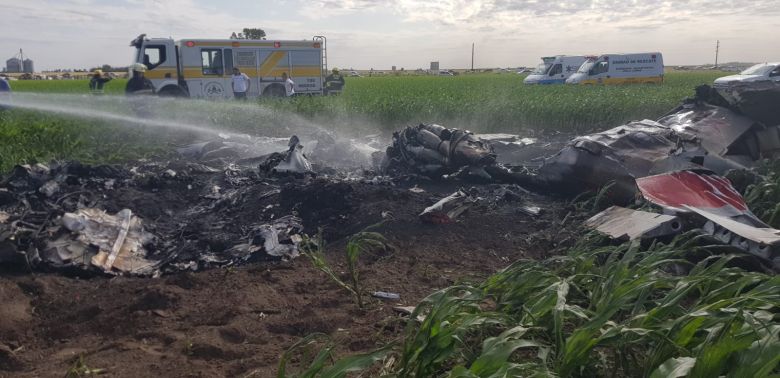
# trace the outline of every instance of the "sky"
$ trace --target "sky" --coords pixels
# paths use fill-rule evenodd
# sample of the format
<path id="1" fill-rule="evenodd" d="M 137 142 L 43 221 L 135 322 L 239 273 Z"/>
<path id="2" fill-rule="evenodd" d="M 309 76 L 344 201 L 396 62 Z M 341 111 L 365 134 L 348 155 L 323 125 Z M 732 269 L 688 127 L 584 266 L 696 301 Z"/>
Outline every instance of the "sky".
<path id="1" fill-rule="evenodd" d="M 780 60 L 780 0 L 576 0 L 554 1 L 528 0 L 435 0 L 423 1 L 401 0 L 244 0 L 0 0 L 0 58 L 4 61 L 23 48 L 26 56 L 34 59 L 37 71 L 59 68 L 88 68 L 105 64 L 124 66 L 130 63 L 132 49 L 128 42 L 143 32 L 151 37 L 194 38 L 226 38 L 245 27 L 263 28 L 271 39 L 309 39 L 316 34 L 328 37 L 329 65 L 344 68 L 388 70 L 393 65 L 407 69 L 427 68 L 430 61 L 439 61 L 441 68 L 469 68 L 471 63 L 471 44 L 475 44 L 475 64 L 476 68 L 536 66 L 542 56 L 661 51 L 666 65 L 713 64 L 716 40 L 720 40 L 720 61 L 764 62 Z"/>

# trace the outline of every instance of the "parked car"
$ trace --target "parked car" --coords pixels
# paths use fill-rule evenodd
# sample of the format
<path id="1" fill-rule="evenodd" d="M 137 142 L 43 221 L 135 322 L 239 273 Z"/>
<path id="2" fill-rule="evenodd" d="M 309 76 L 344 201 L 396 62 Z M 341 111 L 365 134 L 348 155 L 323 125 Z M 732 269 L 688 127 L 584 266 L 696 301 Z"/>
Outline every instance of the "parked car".
<path id="1" fill-rule="evenodd" d="M 736 83 L 742 83 L 766 81 L 774 81 L 780 83 L 780 62 L 774 62 L 768 63 L 757 64 L 735 75 L 732 75 L 719 78 L 714 81 L 714 85 L 716 88 L 723 87 Z"/>

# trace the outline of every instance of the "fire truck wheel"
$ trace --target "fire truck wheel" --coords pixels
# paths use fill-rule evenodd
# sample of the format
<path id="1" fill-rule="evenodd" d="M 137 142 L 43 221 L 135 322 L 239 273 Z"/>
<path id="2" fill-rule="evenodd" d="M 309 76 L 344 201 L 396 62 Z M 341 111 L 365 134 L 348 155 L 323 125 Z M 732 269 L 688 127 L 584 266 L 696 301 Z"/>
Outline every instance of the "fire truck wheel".
<path id="1" fill-rule="evenodd" d="M 180 88 L 179 87 L 170 85 L 163 88 L 158 92 L 159 96 L 164 97 L 185 97 L 185 95 L 184 91 Z"/>
<path id="2" fill-rule="evenodd" d="M 285 95 L 285 90 L 283 86 L 279 84 L 273 84 L 265 88 L 263 92 L 263 96 L 276 97 L 284 97 Z"/>

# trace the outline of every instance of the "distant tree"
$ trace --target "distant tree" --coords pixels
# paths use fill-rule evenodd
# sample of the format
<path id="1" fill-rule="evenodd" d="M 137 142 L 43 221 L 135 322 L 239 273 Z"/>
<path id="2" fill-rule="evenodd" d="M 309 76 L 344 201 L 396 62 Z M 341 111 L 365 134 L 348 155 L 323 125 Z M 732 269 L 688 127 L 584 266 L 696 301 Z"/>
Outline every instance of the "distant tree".
<path id="1" fill-rule="evenodd" d="M 244 39 L 265 39 L 266 35 L 266 33 L 263 29 L 257 28 L 245 28 L 244 27 L 243 32 Z"/>
<path id="2" fill-rule="evenodd" d="M 105 64 L 103 65 L 102 66 L 102 71 L 107 72 L 109 72 L 113 70 L 113 69 L 110 65 L 106 64 Z"/>

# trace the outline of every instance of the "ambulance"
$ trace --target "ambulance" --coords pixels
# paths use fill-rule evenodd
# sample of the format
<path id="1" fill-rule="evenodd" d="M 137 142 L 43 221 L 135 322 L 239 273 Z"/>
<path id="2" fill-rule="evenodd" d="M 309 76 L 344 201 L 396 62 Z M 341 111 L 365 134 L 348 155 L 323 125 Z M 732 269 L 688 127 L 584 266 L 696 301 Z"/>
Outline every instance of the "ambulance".
<path id="1" fill-rule="evenodd" d="M 322 94 L 324 78 L 327 73 L 327 60 L 326 37 L 316 36 L 309 40 L 258 40 L 236 39 L 190 39 L 174 40 L 170 38 L 148 38 L 143 34 L 133 40 L 129 45 L 135 48 L 134 62 L 146 65 L 145 77 L 153 83 L 156 93 L 162 96 L 220 99 L 233 98 L 231 72 L 235 66 L 250 78 L 251 83 L 247 97 L 268 96 L 286 96 L 281 74 L 286 73 L 295 83 L 294 89 L 296 94 Z"/>
<path id="2" fill-rule="evenodd" d="M 657 52 L 648 53 L 618 54 L 608 54 L 589 59 L 580 67 L 578 71 L 566 80 L 566 84 L 632 84 L 636 83 L 659 84 L 663 82 L 664 74 L 664 68 L 662 54 Z"/>
<path id="3" fill-rule="evenodd" d="M 565 80 L 577 71 L 582 64 L 586 61 L 587 56 L 571 56 L 559 55 L 552 57 L 542 57 L 543 63 L 539 65 L 535 71 L 534 71 L 524 79 L 524 84 L 564 84 Z"/>

